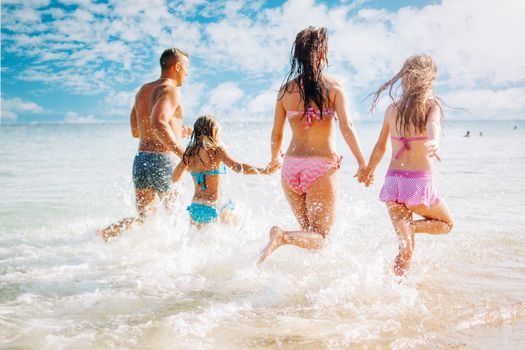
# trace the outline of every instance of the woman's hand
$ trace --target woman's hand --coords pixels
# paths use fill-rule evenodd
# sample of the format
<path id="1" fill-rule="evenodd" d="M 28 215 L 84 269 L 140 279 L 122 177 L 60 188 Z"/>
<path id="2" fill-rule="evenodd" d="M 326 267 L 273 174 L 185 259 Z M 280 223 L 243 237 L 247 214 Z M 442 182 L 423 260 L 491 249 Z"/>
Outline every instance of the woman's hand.
<path id="1" fill-rule="evenodd" d="M 268 163 L 267 168 L 270 169 L 274 169 L 274 172 L 282 167 L 282 156 L 278 156 L 278 157 L 273 159 Z"/>
<path id="2" fill-rule="evenodd" d="M 355 175 L 353 176 L 358 179 L 356 180 L 360 183 L 362 183 L 367 187 L 369 187 L 374 181 L 374 174 L 372 170 L 368 167 L 363 165 L 359 167 Z"/>

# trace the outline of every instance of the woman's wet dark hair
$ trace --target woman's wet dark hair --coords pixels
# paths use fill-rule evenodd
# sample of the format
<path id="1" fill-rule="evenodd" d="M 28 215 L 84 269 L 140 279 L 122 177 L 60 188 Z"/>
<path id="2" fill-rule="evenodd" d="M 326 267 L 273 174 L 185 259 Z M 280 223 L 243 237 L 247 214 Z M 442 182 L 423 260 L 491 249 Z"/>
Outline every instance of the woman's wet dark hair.
<path id="1" fill-rule="evenodd" d="M 219 146 L 216 138 L 219 125 L 216 119 L 210 115 L 205 115 L 198 118 L 195 123 L 190 139 L 190 141 L 182 157 L 184 164 L 189 165 L 190 161 L 194 162 L 194 157 L 198 157 L 201 162 L 204 163 L 199 154 L 200 149 L 213 149 Z"/>
<path id="2" fill-rule="evenodd" d="M 298 33 L 292 47 L 290 60 L 291 68 L 284 81 L 282 88 L 282 92 L 293 92 L 289 89 L 291 83 L 295 81 L 297 84 L 301 98 L 304 102 L 304 112 L 303 117 L 307 110 L 311 108 L 312 102 L 316 105 L 320 112 L 320 116 L 322 119 L 323 109 L 328 107 L 329 101 L 327 97 L 328 90 L 325 85 L 322 78 L 322 72 L 324 65 L 328 63 L 327 54 L 327 33 L 326 28 L 317 28 L 310 26 Z"/>

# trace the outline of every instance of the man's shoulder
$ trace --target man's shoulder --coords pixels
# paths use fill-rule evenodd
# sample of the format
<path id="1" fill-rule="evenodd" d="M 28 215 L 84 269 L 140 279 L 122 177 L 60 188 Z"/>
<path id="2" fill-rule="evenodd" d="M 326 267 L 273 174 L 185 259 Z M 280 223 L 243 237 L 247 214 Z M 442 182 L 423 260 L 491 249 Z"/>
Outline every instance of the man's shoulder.
<path id="1" fill-rule="evenodd" d="M 162 94 L 166 94 L 172 96 L 178 96 L 180 92 L 180 89 L 176 84 L 169 80 L 166 80 L 161 82 L 161 83 L 154 87 L 154 91 L 161 92 Z"/>

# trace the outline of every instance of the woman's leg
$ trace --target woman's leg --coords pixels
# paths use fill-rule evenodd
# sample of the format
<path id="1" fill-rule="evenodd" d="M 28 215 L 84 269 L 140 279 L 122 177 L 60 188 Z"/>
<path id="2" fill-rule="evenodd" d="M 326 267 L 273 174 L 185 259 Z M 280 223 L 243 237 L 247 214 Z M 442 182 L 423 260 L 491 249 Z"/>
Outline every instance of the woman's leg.
<path id="1" fill-rule="evenodd" d="M 293 190 L 288 184 L 285 179 L 281 178 L 281 182 L 284 193 L 287 200 L 302 230 L 306 230 L 310 227 L 309 223 L 306 205 L 306 194 L 302 193 L 298 193 Z"/>
<path id="2" fill-rule="evenodd" d="M 411 228 L 414 233 L 444 234 L 449 233 L 453 226 L 453 221 L 451 217 L 450 212 L 446 204 L 442 199 L 437 204 L 430 207 L 426 207 L 423 205 L 411 206 L 407 205 L 407 208 L 411 211 L 423 217 L 424 219 L 412 221 Z"/>
<path id="3" fill-rule="evenodd" d="M 393 269 L 396 275 L 404 275 L 410 266 L 415 246 L 414 232 L 411 229 L 412 213 L 405 205 L 390 201 L 386 203 L 391 220 L 399 240 L 399 251 L 396 257 Z"/>
<path id="4" fill-rule="evenodd" d="M 274 251 L 282 245 L 291 244 L 306 249 L 321 249 L 324 245 L 324 238 L 329 232 L 334 220 L 335 207 L 337 190 L 337 169 L 330 169 L 326 174 L 315 183 L 311 187 L 305 195 L 300 195 L 293 192 L 283 181 L 283 186 L 287 198 L 291 205 L 296 216 L 302 227 L 302 231 L 285 231 L 276 226 L 272 227 L 270 231 L 270 239 L 257 262 L 258 265 L 262 264 L 267 257 Z"/>

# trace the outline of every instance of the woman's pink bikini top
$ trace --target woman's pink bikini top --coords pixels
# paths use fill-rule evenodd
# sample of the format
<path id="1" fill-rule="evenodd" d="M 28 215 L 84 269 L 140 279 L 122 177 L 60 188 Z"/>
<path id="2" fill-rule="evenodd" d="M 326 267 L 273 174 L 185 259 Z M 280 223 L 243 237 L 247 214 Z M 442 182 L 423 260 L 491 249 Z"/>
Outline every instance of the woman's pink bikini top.
<path id="1" fill-rule="evenodd" d="M 401 155 L 404 150 L 410 150 L 410 147 L 409 142 L 414 141 L 425 140 L 429 140 L 429 138 L 425 136 L 413 137 L 401 137 L 391 136 L 392 139 L 395 140 L 399 141 L 403 143 L 402 147 L 399 149 L 395 156 L 395 159 L 398 159 Z"/>
<path id="2" fill-rule="evenodd" d="M 313 124 L 313 119 L 321 120 L 321 115 L 319 110 L 315 110 L 314 108 L 310 108 L 305 111 L 307 112 L 299 111 L 286 111 L 286 117 L 290 118 L 298 115 L 302 117 L 304 112 L 304 115 L 306 119 L 306 128 L 307 128 Z M 336 121 L 337 119 L 334 109 L 328 108 L 327 109 L 323 109 L 323 117 L 326 116 L 329 118 L 334 118 Z"/>

